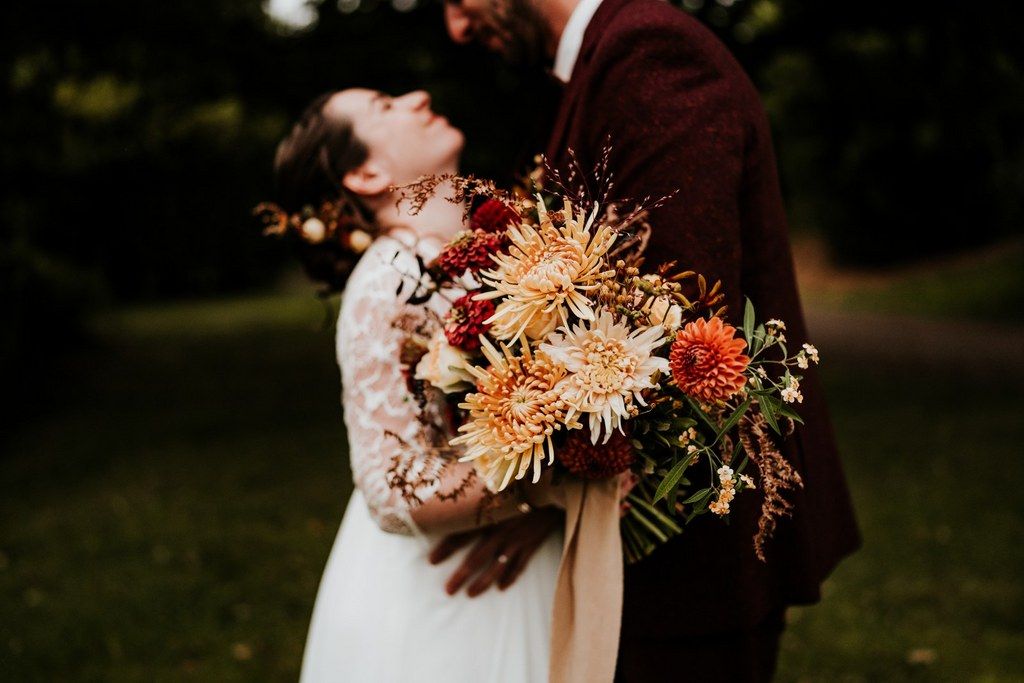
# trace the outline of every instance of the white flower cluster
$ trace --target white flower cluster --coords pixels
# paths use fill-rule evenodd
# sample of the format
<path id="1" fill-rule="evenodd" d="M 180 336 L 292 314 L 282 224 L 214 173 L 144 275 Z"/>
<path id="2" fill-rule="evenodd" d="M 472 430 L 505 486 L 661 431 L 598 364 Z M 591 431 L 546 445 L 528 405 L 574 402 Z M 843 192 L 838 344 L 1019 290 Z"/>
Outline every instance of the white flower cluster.
<path id="1" fill-rule="evenodd" d="M 797 356 L 797 364 L 800 369 L 807 369 L 809 366 L 809 361 L 817 365 L 820 361 L 818 350 L 812 344 L 805 343 L 803 345 L 803 349 Z"/>
<path id="2" fill-rule="evenodd" d="M 684 446 L 690 443 L 692 440 L 697 438 L 697 432 L 695 428 L 691 427 L 679 434 L 678 440 L 680 445 Z"/>
<path id="3" fill-rule="evenodd" d="M 782 389 L 781 394 L 784 401 L 788 403 L 802 403 L 803 399 L 803 395 L 800 391 L 800 385 L 799 380 L 795 377 L 789 376 L 787 386 Z"/>
<path id="4" fill-rule="evenodd" d="M 735 496 L 735 484 L 734 471 L 728 465 L 724 465 L 717 470 L 721 487 L 717 500 L 713 502 L 709 505 L 709 510 L 715 514 L 721 516 L 728 515 L 730 508 L 730 504 Z"/>

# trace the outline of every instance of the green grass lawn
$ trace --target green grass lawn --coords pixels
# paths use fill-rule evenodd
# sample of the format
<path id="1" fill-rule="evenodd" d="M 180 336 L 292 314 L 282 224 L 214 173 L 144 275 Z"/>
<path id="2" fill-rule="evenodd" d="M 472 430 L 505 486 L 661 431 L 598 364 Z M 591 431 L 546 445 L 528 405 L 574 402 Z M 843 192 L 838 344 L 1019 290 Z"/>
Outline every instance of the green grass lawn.
<path id="1" fill-rule="evenodd" d="M 52 408 L 5 437 L 0 469 L 0 680 L 229 681 L 296 680 L 315 588 L 350 490 L 331 335 L 321 329 L 324 311 L 310 299 L 273 297 L 128 311 L 104 322 L 102 343 L 56 374 Z M 878 367 L 857 358 L 829 357 L 826 349 L 824 373 L 866 541 L 865 549 L 842 565 L 828 584 L 822 605 L 794 611 L 784 645 L 779 680 L 1023 680 L 1024 658 L 1023 464 L 1020 457 L 1022 397 L 1013 381 L 959 377 L 955 368 Z"/>
<path id="2" fill-rule="evenodd" d="M 1017 324 L 1024 323 L 1024 242 L 1017 240 L 975 254 L 944 262 L 920 264 L 916 267 L 890 272 L 861 273 L 860 278 L 843 271 L 830 283 L 827 274 L 818 273 L 813 287 L 805 288 L 805 302 L 814 306 L 859 311 L 880 312 L 934 318 L 961 319 Z"/>

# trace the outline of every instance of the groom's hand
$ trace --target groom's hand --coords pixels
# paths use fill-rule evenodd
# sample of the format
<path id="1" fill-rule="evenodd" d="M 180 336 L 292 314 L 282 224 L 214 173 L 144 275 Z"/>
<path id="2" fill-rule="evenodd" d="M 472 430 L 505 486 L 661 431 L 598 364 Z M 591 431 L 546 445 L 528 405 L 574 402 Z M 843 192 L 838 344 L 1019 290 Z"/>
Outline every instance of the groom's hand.
<path id="1" fill-rule="evenodd" d="M 501 591 L 513 584 L 526 566 L 534 553 L 552 531 L 562 524 L 563 512 L 553 508 L 542 508 L 484 529 L 450 535 L 445 538 L 431 551 L 429 559 L 432 564 L 439 564 L 461 548 L 475 540 L 475 544 L 449 579 L 445 587 L 448 594 L 455 595 L 469 581 L 468 596 L 474 597 L 482 593 L 495 583 Z"/>

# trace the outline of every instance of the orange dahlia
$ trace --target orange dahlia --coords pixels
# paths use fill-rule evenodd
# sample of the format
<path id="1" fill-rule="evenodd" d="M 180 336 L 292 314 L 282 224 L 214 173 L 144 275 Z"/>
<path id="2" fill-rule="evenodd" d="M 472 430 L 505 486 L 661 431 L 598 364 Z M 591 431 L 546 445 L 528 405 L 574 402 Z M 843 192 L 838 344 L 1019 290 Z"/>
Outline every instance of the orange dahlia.
<path id="1" fill-rule="evenodd" d="M 736 338 L 736 329 L 717 316 L 707 320 L 701 318 L 688 324 L 678 332 L 670 351 L 669 361 L 674 381 L 683 392 L 695 399 L 708 403 L 726 399 L 742 389 L 747 381 L 743 373 L 751 360 L 741 352 L 746 348 L 746 341 Z"/>

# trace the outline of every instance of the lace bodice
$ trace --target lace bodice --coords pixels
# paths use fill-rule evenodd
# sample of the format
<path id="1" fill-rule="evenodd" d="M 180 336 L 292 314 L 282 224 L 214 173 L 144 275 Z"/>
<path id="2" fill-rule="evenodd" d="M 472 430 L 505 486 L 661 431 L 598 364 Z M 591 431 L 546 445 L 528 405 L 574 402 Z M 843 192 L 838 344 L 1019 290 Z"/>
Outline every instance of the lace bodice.
<path id="1" fill-rule="evenodd" d="M 402 233 L 401 238 L 385 236 L 378 238 L 362 257 L 348 280 L 340 309 L 336 338 L 337 357 L 342 377 L 342 399 L 350 449 L 350 461 L 355 484 L 362 493 L 371 515 L 381 528 L 389 532 L 411 534 L 418 532 L 409 514 L 410 505 L 389 481 L 389 472 L 398 461 L 412 478 L 434 466 L 426 452 L 421 410 L 408 390 L 400 362 L 401 346 L 408 333 L 395 327 L 395 322 L 405 314 L 424 318 L 424 308 L 408 306 L 396 293 L 404 273 L 414 277 L 418 271 L 415 258 L 417 251 L 426 261 L 436 255 L 439 245 L 432 241 L 420 241 L 414 247 L 411 239 Z M 427 305 L 430 310 L 443 315 L 448 304 L 438 296 Z M 416 494 L 421 499 L 434 493 L 429 486 L 417 488 Z M 409 280 L 403 293 L 410 293 Z"/>

